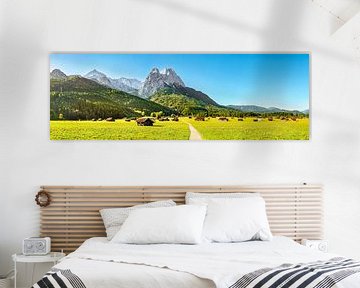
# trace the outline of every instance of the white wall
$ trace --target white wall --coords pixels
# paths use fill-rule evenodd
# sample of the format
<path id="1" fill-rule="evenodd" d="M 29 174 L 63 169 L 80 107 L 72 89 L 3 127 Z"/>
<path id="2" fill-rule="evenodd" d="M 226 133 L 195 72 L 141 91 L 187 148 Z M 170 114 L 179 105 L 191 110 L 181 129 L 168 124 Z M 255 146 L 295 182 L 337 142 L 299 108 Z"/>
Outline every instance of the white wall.
<path id="1" fill-rule="evenodd" d="M 360 65 L 349 51 L 339 46 L 329 35 L 334 24 L 330 14 L 322 12 L 309 1 L 267 0 L 240 1 L 236 0 L 221 1 L 211 0 L 192 1 L 158 0 L 107 0 L 56 1 L 44 0 L 0 0 L 0 161 L 0 274 L 10 269 L 10 254 L 19 251 L 24 237 L 38 234 L 39 209 L 34 203 L 34 196 L 41 184 L 122 185 L 242 184 L 295 183 L 304 182 L 325 184 L 325 231 L 331 251 L 359 258 L 360 226 L 360 119 L 358 115 L 360 103 Z M 310 141 L 279 141 L 149 142 L 106 141 L 100 142 L 54 142 L 49 141 L 49 79 L 48 52 L 54 51 L 272 51 L 312 50 L 312 135 Z M 151 167 L 145 173 L 139 166 Z"/>

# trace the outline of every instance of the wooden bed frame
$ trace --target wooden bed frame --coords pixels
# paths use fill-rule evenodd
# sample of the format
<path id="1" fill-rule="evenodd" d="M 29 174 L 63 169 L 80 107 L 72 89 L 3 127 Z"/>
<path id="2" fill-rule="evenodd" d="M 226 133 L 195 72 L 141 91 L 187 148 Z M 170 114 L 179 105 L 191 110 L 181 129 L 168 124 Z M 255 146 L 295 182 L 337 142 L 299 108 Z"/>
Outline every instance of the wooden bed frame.
<path id="1" fill-rule="evenodd" d="M 116 207 L 126 207 L 159 200 L 172 199 L 179 204 L 184 204 L 186 192 L 221 193 L 259 192 L 266 202 L 268 216 L 271 229 L 274 235 L 285 235 L 297 241 L 304 239 L 322 239 L 323 214 L 322 199 L 322 185 L 299 184 L 301 185 L 241 186 L 120 186 L 44 186 L 40 188 L 49 193 L 51 198 L 50 205 L 41 209 L 40 223 L 41 227 L 41 237 L 49 236 L 52 240 L 52 251 L 58 251 L 62 250 L 67 253 L 72 252 L 82 244 L 84 240 L 93 237 L 107 235 L 98 209 Z"/>

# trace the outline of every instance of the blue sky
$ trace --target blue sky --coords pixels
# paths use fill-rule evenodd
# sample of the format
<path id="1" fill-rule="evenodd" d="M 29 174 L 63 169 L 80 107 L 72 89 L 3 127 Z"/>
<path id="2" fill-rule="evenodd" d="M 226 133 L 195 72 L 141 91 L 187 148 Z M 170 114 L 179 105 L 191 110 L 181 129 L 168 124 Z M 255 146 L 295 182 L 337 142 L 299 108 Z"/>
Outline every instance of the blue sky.
<path id="1" fill-rule="evenodd" d="M 173 68 L 188 86 L 206 93 L 218 103 L 224 105 L 257 105 L 267 107 L 277 107 L 287 109 L 293 109 L 304 110 L 309 108 L 309 54 L 304 54 L 50 54 L 50 70 L 58 68 L 68 75 L 75 74 L 83 75 L 91 70 L 96 69 L 106 74 L 111 78 L 128 77 L 144 80 L 153 67 L 164 68 Z"/>

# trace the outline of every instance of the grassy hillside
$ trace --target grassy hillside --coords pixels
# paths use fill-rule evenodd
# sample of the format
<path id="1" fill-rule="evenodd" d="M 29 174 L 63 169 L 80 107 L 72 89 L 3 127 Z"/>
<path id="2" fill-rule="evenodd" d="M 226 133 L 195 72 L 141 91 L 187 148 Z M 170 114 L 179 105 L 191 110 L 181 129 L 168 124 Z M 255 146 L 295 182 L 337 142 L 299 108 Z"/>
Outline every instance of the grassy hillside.
<path id="1" fill-rule="evenodd" d="M 214 100 L 204 93 L 200 91 L 198 91 L 192 88 L 188 87 L 181 86 L 173 84 L 174 85 L 169 85 L 168 87 L 164 88 L 161 90 L 162 94 L 176 94 L 183 95 L 188 97 L 199 101 L 205 104 L 206 105 L 221 106 L 214 101 Z"/>
<path id="2" fill-rule="evenodd" d="M 237 110 L 229 108 L 224 107 L 217 104 L 213 105 L 208 103 L 209 101 L 204 102 L 204 101 L 194 97 L 187 95 L 180 94 L 180 91 L 176 90 L 176 93 L 172 93 L 174 89 L 166 88 L 161 90 L 157 93 L 150 97 L 150 100 L 161 105 L 168 107 L 174 110 L 179 114 L 185 116 L 193 115 L 210 116 L 240 116 L 241 112 Z"/>
<path id="3" fill-rule="evenodd" d="M 149 115 L 153 112 L 163 111 L 164 116 L 174 114 L 174 110 L 161 105 L 124 92 L 112 89 L 99 84 L 91 80 L 78 76 L 72 76 L 65 79 L 50 79 L 50 118 L 53 120 L 61 119 L 72 120 L 83 120 L 95 118 L 104 118 L 111 117 L 115 118 L 134 117 L 145 115 Z"/>

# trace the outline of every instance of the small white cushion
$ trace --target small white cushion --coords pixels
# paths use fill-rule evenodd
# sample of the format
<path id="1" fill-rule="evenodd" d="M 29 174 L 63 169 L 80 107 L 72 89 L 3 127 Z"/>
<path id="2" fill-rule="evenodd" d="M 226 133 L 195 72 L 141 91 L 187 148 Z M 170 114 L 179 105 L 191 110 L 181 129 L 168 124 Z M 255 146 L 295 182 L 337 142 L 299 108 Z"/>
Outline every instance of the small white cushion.
<path id="1" fill-rule="evenodd" d="M 142 244 L 155 244 L 159 243 L 178 244 L 196 244 L 201 242 L 202 229 L 206 213 L 206 205 L 179 205 L 181 206 L 146 209 L 138 209 L 132 211 L 124 223 L 120 230 L 110 242 L 117 243 Z"/>
<path id="2" fill-rule="evenodd" d="M 163 201 L 159 201 L 142 204 L 126 208 L 115 208 L 101 209 L 100 211 L 106 231 L 108 240 L 111 240 L 114 236 L 119 230 L 131 211 L 136 209 L 143 208 L 165 207 L 176 206 L 175 202 L 171 200 L 165 200 Z"/>
<path id="3" fill-rule="evenodd" d="M 186 205 L 187 204 L 206 204 L 212 199 L 216 199 L 220 198 L 224 199 L 241 198 L 254 197 L 258 197 L 261 195 L 258 193 L 249 192 L 239 193 L 203 193 L 191 192 L 187 192 L 185 198 Z"/>
<path id="4" fill-rule="evenodd" d="M 258 239 L 261 240 L 271 240 L 272 236 L 269 226 L 266 213 L 265 202 L 262 197 L 247 197 L 249 198 L 226 199 L 212 199 L 208 202 L 207 211 L 203 231 L 203 236 L 206 241 L 215 242 L 239 242 Z"/>

